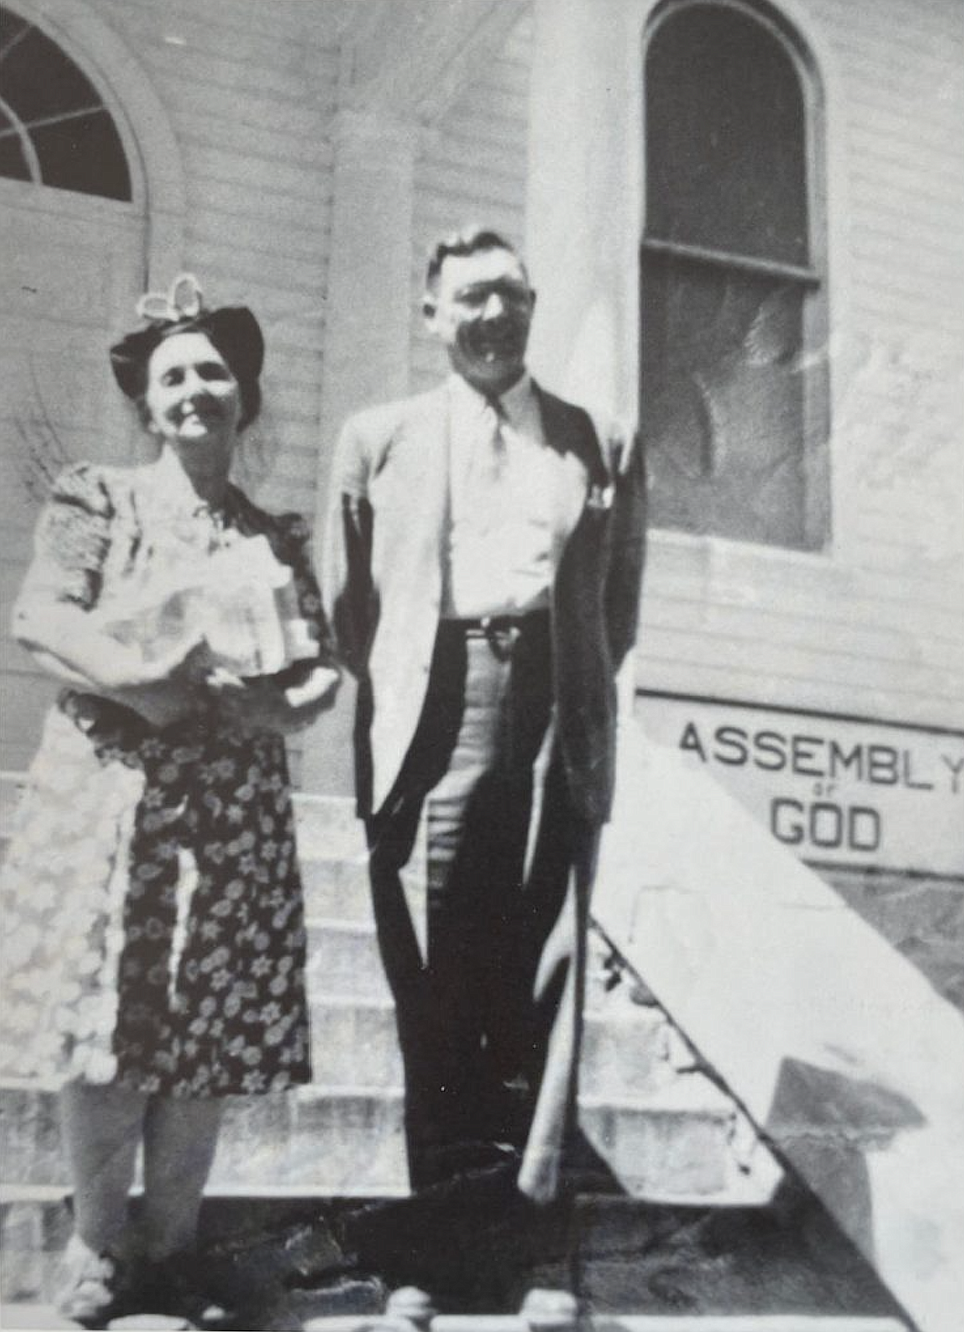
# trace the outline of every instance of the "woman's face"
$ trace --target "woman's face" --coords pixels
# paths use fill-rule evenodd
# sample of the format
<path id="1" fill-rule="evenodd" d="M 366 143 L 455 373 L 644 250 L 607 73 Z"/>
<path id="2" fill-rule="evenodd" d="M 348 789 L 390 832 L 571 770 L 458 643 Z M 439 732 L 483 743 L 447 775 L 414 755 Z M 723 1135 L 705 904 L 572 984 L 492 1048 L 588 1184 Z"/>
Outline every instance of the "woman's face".
<path id="1" fill-rule="evenodd" d="M 230 463 L 241 409 L 239 385 L 224 359 L 204 332 L 185 332 L 166 338 L 156 347 L 148 362 L 145 398 L 149 429 L 174 448 L 187 470 L 207 471 Z"/>

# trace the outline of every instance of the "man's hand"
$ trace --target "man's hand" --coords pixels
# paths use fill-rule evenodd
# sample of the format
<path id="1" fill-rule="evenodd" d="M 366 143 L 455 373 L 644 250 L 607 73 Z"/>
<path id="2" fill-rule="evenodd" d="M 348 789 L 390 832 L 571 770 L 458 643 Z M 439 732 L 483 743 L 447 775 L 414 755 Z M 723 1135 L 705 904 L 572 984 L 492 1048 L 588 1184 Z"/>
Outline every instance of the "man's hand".
<path id="1" fill-rule="evenodd" d="M 288 686 L 284 691 L 286 700 L 292 709 L 299 710 L 310 708 L 321 710 L 329 706 L 333 703 L 341 679 L 340 672 L 335 668 L 318 665 L 313 668 L 305 681 Z"/>
<path id="2" fill-rule="evenodd" d="M 597 430 L 609 473 L 614 479 L 627 474 L 633 462 L 634 451 L 638 446 L 635 429 L 623 418 L 610 417 L 604 420 L 597 420 Z"/>

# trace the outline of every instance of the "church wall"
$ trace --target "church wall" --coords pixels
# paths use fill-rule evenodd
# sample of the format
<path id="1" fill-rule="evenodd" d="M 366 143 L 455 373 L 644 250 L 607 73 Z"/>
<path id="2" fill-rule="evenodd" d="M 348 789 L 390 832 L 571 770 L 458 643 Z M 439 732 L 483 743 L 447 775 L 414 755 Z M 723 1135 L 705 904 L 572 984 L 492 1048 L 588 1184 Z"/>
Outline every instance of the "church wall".
<path id="1" fill-rule="evenodd" d="M 950 0 L 841 4 L 836 0 L 794 0 L 783 11 L 810 51 L 825 92 L 831 412 L 829 517 L 824 548 L 802 554 L 657 530 L 652 533 L 635 675 L 640 690 L 941 727 L 960 725 L 963 694 L 961 419 L 958 393 L 962 304 L 954 270 L 961 243 L 961 77 L 948 53 L 961 41 L 961 9 Z M 180 267 L 195 271 L 213 301 L 248 300 L 264 322 L 268 342 L 264 416 L 246 438 L 238 477 L 267 507 L 321 510 L 336 422 L 321 419 L 337 112 L 344 103 L 346 45 L 352 5 L 283 0 L 268 11 L 255 0 L 170 0 L 23 0 L 22 13 L 95 17 L 142 68 L 170 129 L 181 179 L 180 242 L 167 246 L 154 285 Z M 581 0 L 535 0 L 494 58 L 466 66 L 462 88 L 435 121 L 417 127 L 411 242 L 408 389 L 426 389 L 445 371 L 441 356 L 422 330 L 418 304 L 426 250 L 436 235 L 468 220 L 494 224 L 525 243 L 540 293 L 535 369 L 551 388 L 585 397 L 595 382 L 617 413 L 633 418 L 639 190 L 631 153 L 646 3 L 618 0 L 592 6 L 593 41 L 559 46 L 565 59 L 608 60 L 600 115 L 584 102 L 580 144 L 553 142 L 533 133 L 532 69 L 551 56 Z M 566 362 L 573 347 L 586 347 L 581 310 L 561 297 L 576 286 L 578 264 L 554 262 L 544 237 L 598 235 L 580 222 L 604 213 L 627 243 L 585 253 L 586 288 L 622 306 L 617 374 L 586 375 Z M 104 367 L 95 384 L 69 362 L 62 378 L 81 379 L 79 429 L 61 422 L 67 454 L 80 457 L 96 439 L 97 396 L 126 422 Z M 149 261 L 150 231 L 177 191 L 132 205 L 143 231 L 118 309 L 133 305 Z M 26 501 L 4 549 L 4 604 L 17 584 L 34 507 Z M 40 707 L 33 701 L 16 723 L 5 766 L 23 767 L 32 748 Z M 113 306 L 98 330 L 75 329 L 76 365 L 92 367 L 116 320 Z M 14 695 L 46 691 L 25 655 L 9 647 Z M 557 85 L 549 105 L 561 126 L 569 71 L 548 60 Z M 576 148 L 599 170 L 589 190 L 585 174 L 564 169 Z M 350 790 L 348 763 L 335 771 L 327 789 Z M 117 73 L 116 49 L 96 69 L 108 83 Z M 13 437 L 4 442 L 5 467 L 16 472 Z M 80 262 L 74 278 L 82 296 L 88 273 Z"/>

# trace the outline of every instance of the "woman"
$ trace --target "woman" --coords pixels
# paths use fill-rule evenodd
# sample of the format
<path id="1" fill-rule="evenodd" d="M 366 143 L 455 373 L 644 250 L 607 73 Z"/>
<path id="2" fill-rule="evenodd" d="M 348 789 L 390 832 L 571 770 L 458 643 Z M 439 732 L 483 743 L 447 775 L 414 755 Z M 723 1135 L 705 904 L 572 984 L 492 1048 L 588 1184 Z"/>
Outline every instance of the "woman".
<path id="1" fill-rule="evenodd" d="M 49 670 L 68 683 L 47 720 L 5 871 L 8 926 L 4 1061 L 8 1072 L 60 1081 L 65 1134 L 73 1177 L 75 1227 L 62 1313 L 90 1327 L 137 1308 L 198 1315 L 206 1300 L 192 1263 L 201 1195 L 215 1153 L 221 1097 L 286 1089 L 309 1080 L 303 913 L 282 732 L 309 721 L 331 703 L 337 685 L 301 519 L 269 516 L 228 480 L 237 437 L 259 412 L 263 340 L 257 321 L 245 307 L 205 311 L 195 281 L 179 278 L 169 298 L 146 297 L 137 308 L 149 321 L 110 350 L 115 378 L 160 446 L 156 462 L 142 467 L 73 466 L 59 478 L 37 528 L 34 559 L 15 610 L 15 634 Z M 140 1141 L 145 1153 L 142 1243 L 128 1235 L 127 1200 Z M 268 635 L 267 666 L 229 670 L 215 629 L 243 664 Z M 204 572 L 227 567 L 242 573 L 224 607 L 216 579 L 204 591 Z M 268 589 L 257 582 L 264 567 L 277 575 Z M 279 623 L 265 623 L 265 607 L 278 610 Z M 283 584 L 293 607 L 284 621 Z"/>

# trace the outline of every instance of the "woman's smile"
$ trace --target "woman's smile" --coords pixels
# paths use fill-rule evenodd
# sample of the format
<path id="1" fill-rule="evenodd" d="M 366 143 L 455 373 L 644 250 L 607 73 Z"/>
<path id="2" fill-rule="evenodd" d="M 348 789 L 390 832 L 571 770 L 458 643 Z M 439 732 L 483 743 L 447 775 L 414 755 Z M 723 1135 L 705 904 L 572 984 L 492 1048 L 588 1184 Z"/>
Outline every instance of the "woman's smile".
<path id="1" fill-rule="evenodd" d="M 207 434 L 223 417 L 224 413 L 216 401 L 209 399 L 203 402 L 188 402 L 178 406 L 170 413 L 181 435 L 201 433 Z"/>

